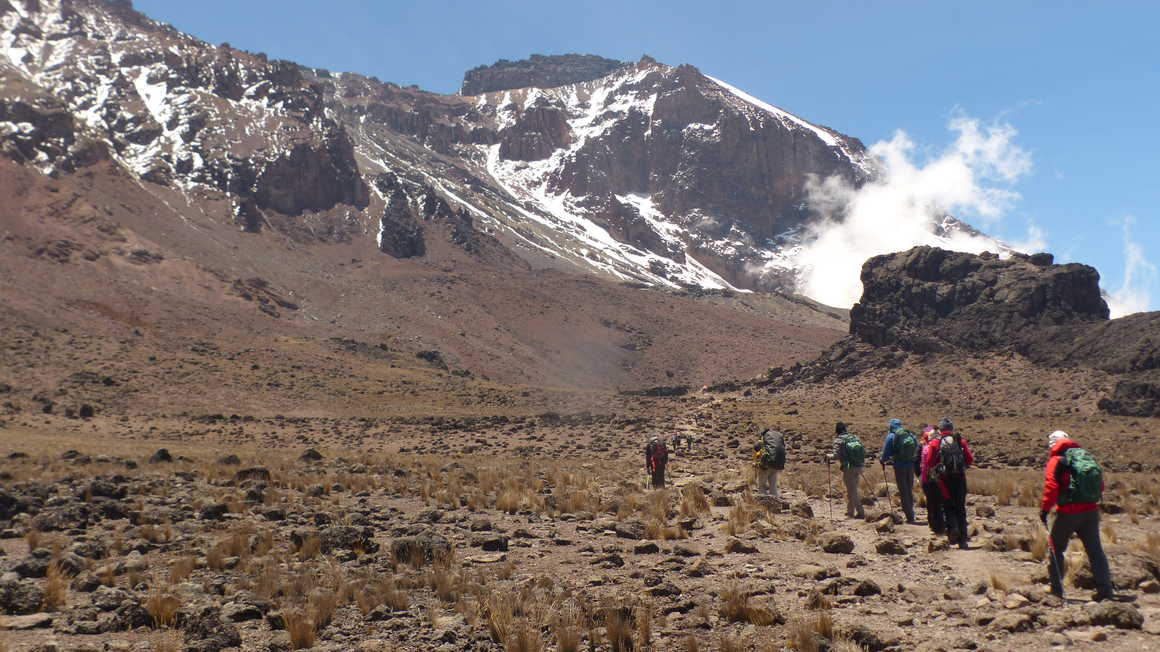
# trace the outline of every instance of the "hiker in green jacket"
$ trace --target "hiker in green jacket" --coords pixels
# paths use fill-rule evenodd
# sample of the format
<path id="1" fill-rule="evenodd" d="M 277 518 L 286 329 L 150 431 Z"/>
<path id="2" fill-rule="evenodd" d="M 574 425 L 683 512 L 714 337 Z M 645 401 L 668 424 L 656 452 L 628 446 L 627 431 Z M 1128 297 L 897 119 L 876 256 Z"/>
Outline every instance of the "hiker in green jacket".
<path id="1" fill-rule="evenodd" d="M 846 490 L 847 504 L 847 518 L 861 518 L 865 517 L 859 494 L 859 482 L 864 469 L 865 449 L 856 436 L 849 432 L 847 425 L 843 422 L 837 422 L 835 429 L 835 436 L 832 452 L 827 459 L 831 461 L 839 461 Z"/>

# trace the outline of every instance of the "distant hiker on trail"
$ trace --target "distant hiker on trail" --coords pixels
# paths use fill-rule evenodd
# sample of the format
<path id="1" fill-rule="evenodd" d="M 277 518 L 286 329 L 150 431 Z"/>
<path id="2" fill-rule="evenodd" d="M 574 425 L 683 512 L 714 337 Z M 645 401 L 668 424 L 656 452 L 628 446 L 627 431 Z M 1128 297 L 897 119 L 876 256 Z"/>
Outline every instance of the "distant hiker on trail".
<path id="1" fill-rule="evenodd" d="M 668 460 L 668 452 L 666 444 L 656 435 L 652 435 L 645 449 L 645 457 L 646 471 L 651 475 L 651 484 L 653 488 L 665 488 L 665 470 Z"/>
<path id="2" fill-rule="evenodd" d="M 781 432 L 771 429 L 767 429 L 761 432 L 754 447 L 753 460 L 757 493 L 779 498 L 778 478 L 781 472 L 785 468 L 786 452 L 784 436 Z"/>
<path id="3" fill-rule="evenodd" d="M 919 458 L 920 450 L 918 438 L 904 427 L 900 419 L 892 418 L 888 423 L 888 433 L 880 457 L 880 464 L 893 463 L 894 475 L 901 504 L 907 523 L 915 523 L 913 490 L 916 462 Z"/>
<path id="4" fill-rule="evenodd" d="M 859 483 L 864 467 L 865 449 L 856 436 L 849 432 L 846 424 L 842 422 L 837 422 L 835 429 L 836 436 L 833 443 L 832 454 L 828 456 L 827 461 L 839 460 L 846 490 L 848 518 L 865 518 L 859 495 Z"/>
<path id="5" fill-rule="evenodd" d="M 1065 432 L 1057 430 L 1048 435 L 1049 455 L 1046 466 L 1040 517 L 1046 527 L 1052 507 L 1057 513 L 1050 527 L 1049 551 L 1051 555 L 1050 572 L 1051 592 L 1058 597 L 1063 597 L 1064 556 L 1072 533 L 1078 534 L 1089 560 L 1097 588 L 1094 601 L 1114 599 L 1112 580 L 1108 561 L 1102 547 L 1100 531 L 1100 503 L 1104 486 L 1101 468 L 1094 458 Z"/>
<path id="6" fill-rule="evenodd" d="M 954 431 L 953 423 L 945 416 L 938 424 L 939 431 L 937 463 L 932 471 L 938 481 L 945 489 L 944 513 L 946 520 L 946 531 L 951 544 L 956 544 L 964 550 L 968 547 L 968 530 L 966 506 L 967 489 L 966 470 L 974 463 L 973 455 L 969 448 L 967 441 Z"/>
<path id="7" fill-rule="evenodd" d="M 936 468 L 939 463 L 939 447 L 940 441 L 933 427 L 928 427 L 923 433 L 927 439 L 922 448 L 920 467 L 920 482 L 925 495 L 929 527 L 934 534 L 941 535 L 946 532 L 946 520 L 944 510 L 944 504 L 949 497 L 949 492 L 944 483 L 940 482 L 937 475 Z"/>

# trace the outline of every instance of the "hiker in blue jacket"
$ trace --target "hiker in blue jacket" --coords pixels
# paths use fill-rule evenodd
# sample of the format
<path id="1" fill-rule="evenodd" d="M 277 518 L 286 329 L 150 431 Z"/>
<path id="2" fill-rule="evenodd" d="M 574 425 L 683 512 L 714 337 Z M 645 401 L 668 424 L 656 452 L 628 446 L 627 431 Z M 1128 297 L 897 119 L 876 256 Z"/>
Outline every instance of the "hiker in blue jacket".
<path id="1" fill-rule="evenodd" d="M 919 453 L 918 438 L 904 427 L 901 420 L 897 418 L 891 418 L 888 423 L 888 433 L 880 457 L 880 465 L 892 463 L 901 504 L 907 523 L 915 524 L 913 490 L 915 471 L 915 466 Z"/>

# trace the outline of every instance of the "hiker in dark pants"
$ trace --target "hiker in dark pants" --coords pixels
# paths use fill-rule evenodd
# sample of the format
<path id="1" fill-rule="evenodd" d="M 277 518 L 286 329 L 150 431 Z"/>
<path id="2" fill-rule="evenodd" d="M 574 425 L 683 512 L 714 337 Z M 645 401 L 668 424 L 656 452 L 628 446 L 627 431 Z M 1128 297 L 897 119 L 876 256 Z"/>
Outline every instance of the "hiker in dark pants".
<path id="1" fill-rule="evenodd" d="M 937 473 L 945 491 L 944 513 L 946 517 L 947 534 L 951 544 L 956 544 L 965 550 L 968 546 L 968 530 L 966 506 L 967 489 L 966 471 L 973 463 L 973 456 L 965 439 L 959 434 L 954 432 L 954 427 L 951 421 L 944 417 L 939 424 L 939 441 Z"/>
<path id="2" fill-rule="evenodd" d="M 665 470 L 668 460 L 668 454 L 666 445 L 658 436 L 653 435 L 650 440 L 645 449 L 645 459 L 646 469 L 651 477 L 651 484 L 653 488 L 665 488 Z"/>
<path id="3" fill-rule="evenodd" d="M 893 418 L 888 422 L 888 433 L 880 457 L 880 464 L 892 463 L 902 509 L 907 523 L 915 523 L 913 490 L 915 471 L 915 462 L 918 458 L 919 450 L 918 438 L 903 426 L 901 419 Z"/>
<path id="4" fill-rule="evenodd" d="M 925 495 L 929 527 L 934 534 L 941 535 L 946 532 L 946 522 L 944 510 L 944 503 L 949 496 L 944 486 L 938 480 L 934 470 L 938 464 L 938 455 L 940 440 L 932 427 L 927 435 L 927 440 L 924 445 L 921 460 L 921 473 L 920 477 L 921 485 Z"/>
<path id="5" fill-rule="evenodd" d="M 1090 563 L 1097 588 L 1094 601 L 1114 599 L 1113 585 L 1108 561 L 1102 547 L 1100 532 L 1100 503 L 1103 487 L 1102 471 L 1093 458 L 1063 431 L 1055 431 L 1048 436 L 1049 456 L 1045 471 L 1045 477 L 1040 516 L 1045 525 L 1053 506 L 1057 514 L 1050 528 L 1051 546 L 1050 582 L 1052 594 L 1063 597 L 1062 577 L 1064 572 L 1064 557 L 1071 535 L 1076 532 L 1082 542 Z"/>

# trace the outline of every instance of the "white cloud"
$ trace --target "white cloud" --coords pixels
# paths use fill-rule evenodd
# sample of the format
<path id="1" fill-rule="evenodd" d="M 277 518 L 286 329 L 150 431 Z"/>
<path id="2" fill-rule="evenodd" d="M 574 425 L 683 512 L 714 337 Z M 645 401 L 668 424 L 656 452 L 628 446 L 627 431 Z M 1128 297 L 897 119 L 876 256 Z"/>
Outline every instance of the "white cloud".
<path id="1" fill-rule="evenodd" d="M 1141 246 L 1133 240 L 1131 230 L 1136 218 L 1129 216 L 1120 222 L 1123 233 L 1123 248 L 1124 272 L 1119 288 L 1112 292 L 1105 294 L 1112 318 L 1124 316 L 1149 310 L 1151 303 L 1151 290 L 1157 286 L 1158 272 L 1156 265 L 1147 259 Z"/>
<path id="2" fill-rule="evenodd" d="M 942 238 L 934 235 L 935 224 L 947 214 L 981 223 L 985 227 L 994 224 L 1020 196 L 1009 187 L 1032 169 L 1031 155 L 1013 142 L 1018 132 L 1007 123 L 983 125 L 978 120 L 960 116 L 949 121 L 948 129 L 957 134 L 953 143 L 942 153 L 919 161 L 916 145 L 905 132 L 898 131 L 890 141 L 876 143 L 869 150 L 881 163 L 880 178 L 856 189 L 839 177 L 812 180 L 807 186 L 810 206 L 822 218 L 808 231 L 806 243 L 795 260 L 801 270 L 798 291 L 825 304 L 848 307 L 861 297 L 860 269 L 864 261 L 871 256 L 902 250 L 921 244 L 977 253 L 1000 248 L 995 240 L 958 231 Z M 1035 226 L 1018 249 L 1042 250 L 1046 234 Z"/>

